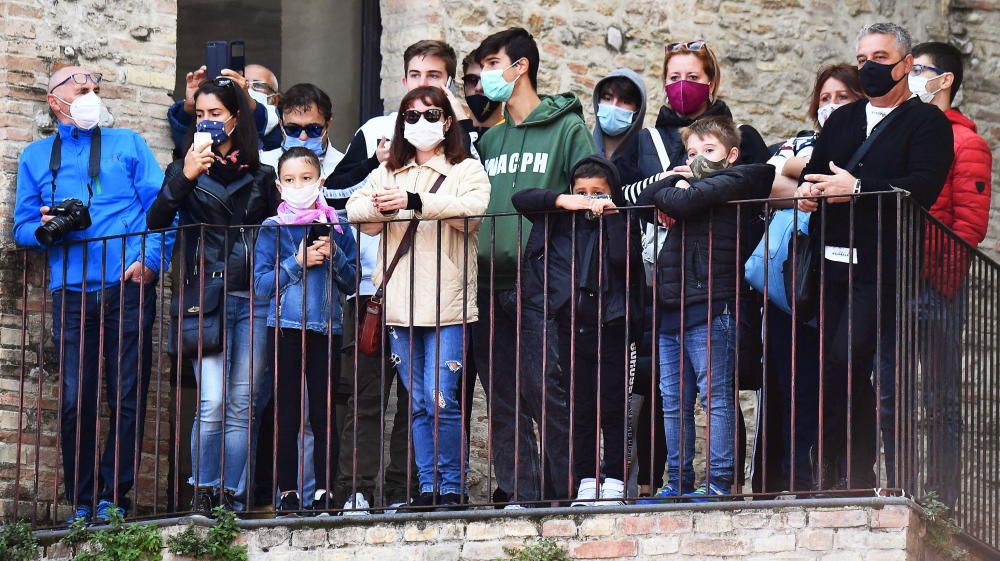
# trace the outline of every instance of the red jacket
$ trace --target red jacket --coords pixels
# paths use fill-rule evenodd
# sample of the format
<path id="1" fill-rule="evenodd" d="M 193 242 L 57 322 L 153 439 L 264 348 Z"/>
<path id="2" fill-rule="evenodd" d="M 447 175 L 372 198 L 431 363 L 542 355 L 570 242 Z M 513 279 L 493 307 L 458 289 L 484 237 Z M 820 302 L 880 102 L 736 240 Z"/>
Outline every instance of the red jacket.
<path id="1" fill-rule="evenodd" d="M 977 134 L 975 123 L 957 110 L 951 109 L 944 113 L 952 124 L 954 139 L 954 161 L 944 186 L 930 213 L 971 246 L 977 247 L 986 236 L 989 218 L 991 190 L 991 152 L 985 140 Z M 929 224 L 926 232 L 924 275 L 939 292 L 950 297 L 960 288 L 971 260 L 971 254 L 965 246 L 944 234 L 940 229 Z"/>

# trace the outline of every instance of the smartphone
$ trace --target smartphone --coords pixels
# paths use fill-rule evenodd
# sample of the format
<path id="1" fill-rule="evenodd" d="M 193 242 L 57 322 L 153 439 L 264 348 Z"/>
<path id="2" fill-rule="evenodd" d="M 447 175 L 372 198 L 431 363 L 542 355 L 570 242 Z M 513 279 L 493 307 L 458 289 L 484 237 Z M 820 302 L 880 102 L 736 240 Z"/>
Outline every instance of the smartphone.
<path id="1" fill-rule="evenodd" d="M 305 246 L 310 246 L 318 240 L 322 236 L 330 236 L 330 225 L 325 223 L 313 223 L 310 228 L 305 240 Z"/>
<path id="2" fill-rule="evenodd" d="M 455 95 L 459 95 L 458 87 L 453 77 L 448 77 L 447 82 L 446 80 L 445 88 L 450 91 Z"/>
<path id="3" fill-rule="evenodd" d="M 223 69 L 230 69 L 242 75 L 246 66 L 245 42 L 240 40 L 230 42 L 219 40 L 215 41 L 207 41 L 205 49 L 206 78 L 211 79 L 220 76 Z"/>
<path id="4" fill-rule="evenodd" d="M 207 132 L 195 132 L 193 138 L 193 142 L 192 144 L 196 147 L 201 147 L 212 144 L 212 138 L 211 133 Z"/>
<path id="5" fill-rule="evenodd" d="M 230 66 L 227 67 L 243 76 L 244 74 L 246 62 L 245 47 L 245 41 L 240 40 L 230 42 Z"/>

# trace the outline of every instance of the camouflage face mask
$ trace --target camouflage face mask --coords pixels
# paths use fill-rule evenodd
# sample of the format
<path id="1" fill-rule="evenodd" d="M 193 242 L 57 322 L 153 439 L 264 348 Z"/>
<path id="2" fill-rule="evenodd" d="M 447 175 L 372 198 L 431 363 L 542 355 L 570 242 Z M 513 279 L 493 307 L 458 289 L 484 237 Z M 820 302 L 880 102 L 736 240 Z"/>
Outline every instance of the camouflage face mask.
<path id="1" fill-rule="evenodd" d="M 701 179 L 714 173 L 730 167 L 726 157 L 718 161 L 712 161 L 706 158 L 702 155 L 698 155 L 693 159 L 689 165 L 695 179 Z"/>

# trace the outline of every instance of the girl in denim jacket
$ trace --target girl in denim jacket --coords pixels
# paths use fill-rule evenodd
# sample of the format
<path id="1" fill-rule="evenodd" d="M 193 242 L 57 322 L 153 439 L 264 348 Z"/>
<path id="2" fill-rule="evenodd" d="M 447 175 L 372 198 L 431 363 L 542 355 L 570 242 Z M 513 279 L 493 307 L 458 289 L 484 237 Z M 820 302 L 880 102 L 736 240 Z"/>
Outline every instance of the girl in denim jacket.
<path id="1" fill-rule="evenodd" d="M 338 432 L 334 418 L 328 418 L 331 391 L 339 381 L 340 359 L 335 355 L 341 347 L 342 333 L 341 293 L 348 295 L 355 293 L 356 244 L 348 229 L 339 225 L 336 211 L 327 205 L 320 194 L 320 162 L 311 150 L 297 147 L 288 150 L 279 158 L 277 187 L 283 200 L 275 216 L 264 221 L 255 246 L 254 288 L 257 298 L 270 300 L 267 322 L 270 332 L 268 339 L 268 356 L 276 361 L 275 401 L 277 410 L 277 480 L 281 495 L 278 512 L 292 513 L 301 509 L 302 502 L 297 488 L 303 466 L 299 465 L 298 438 L 304 426 L 301 403 L 303 379 L 307 385 L 309 422 L 314 434 L 314 466 L 317 482 L 317 497 L 325 496 L 336 474 L 327 471 L 328 459 L 338 457 Z M 322 500 L 313 502 L 313 509 L 329 508 Z"/>

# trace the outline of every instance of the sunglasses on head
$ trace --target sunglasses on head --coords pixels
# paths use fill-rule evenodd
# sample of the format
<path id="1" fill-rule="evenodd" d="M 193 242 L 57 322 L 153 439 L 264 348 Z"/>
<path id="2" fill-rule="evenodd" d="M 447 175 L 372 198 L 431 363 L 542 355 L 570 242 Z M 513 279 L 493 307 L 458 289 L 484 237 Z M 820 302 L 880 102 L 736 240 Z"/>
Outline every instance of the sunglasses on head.
<path id="1" fill-rule="evenodd" d="M 93 82 L 96 85 L 100 85 L 103 78 L 103 73 L 73 73 L 62 81 L 54 86 L 48 93 L 52 93 L 54 90 L 72 80 L 76 85 L 85 85 L 88 80 Z"/>
<path id="2" fill-rule="evenodd" d="M 682 51 L 699 51 L 705 48 L 708 43 L 704 40 L 694 40 L 696 41 L 682 42 L 673 42 L 665 46 L 665 52 L 670 53 L 674 53 Z"/>
<path id="3" fill-rule="evenodd" d="M 234 80 L 227 77 L 220 76 L 212 79 L 211 82 L 214 85 L 218 87 L 228 87 L 230 86 L 237 87 Z"/>
<path id="4" fill-rule="evenodd" d="M 444 115 L 444 110 L 437 108 L 431 108 L 423 111 L 419 111 L 414 109 L 406 110 L 403 115 L 406 123 L 411 124 L 416 124 L 422 116 L 429 123 L 435 123 L 442 119 Z"/>
<path id="5" fill-rule="evenodd" d="M 282 125 L 286 135 L 289 137 L 299 138 L 304 129 L 308 138 L 318 138 L 322 136 L 324 130 L 324 126 L 319 124 L 311 124 L 303 126 L 294 124 Z"/>

